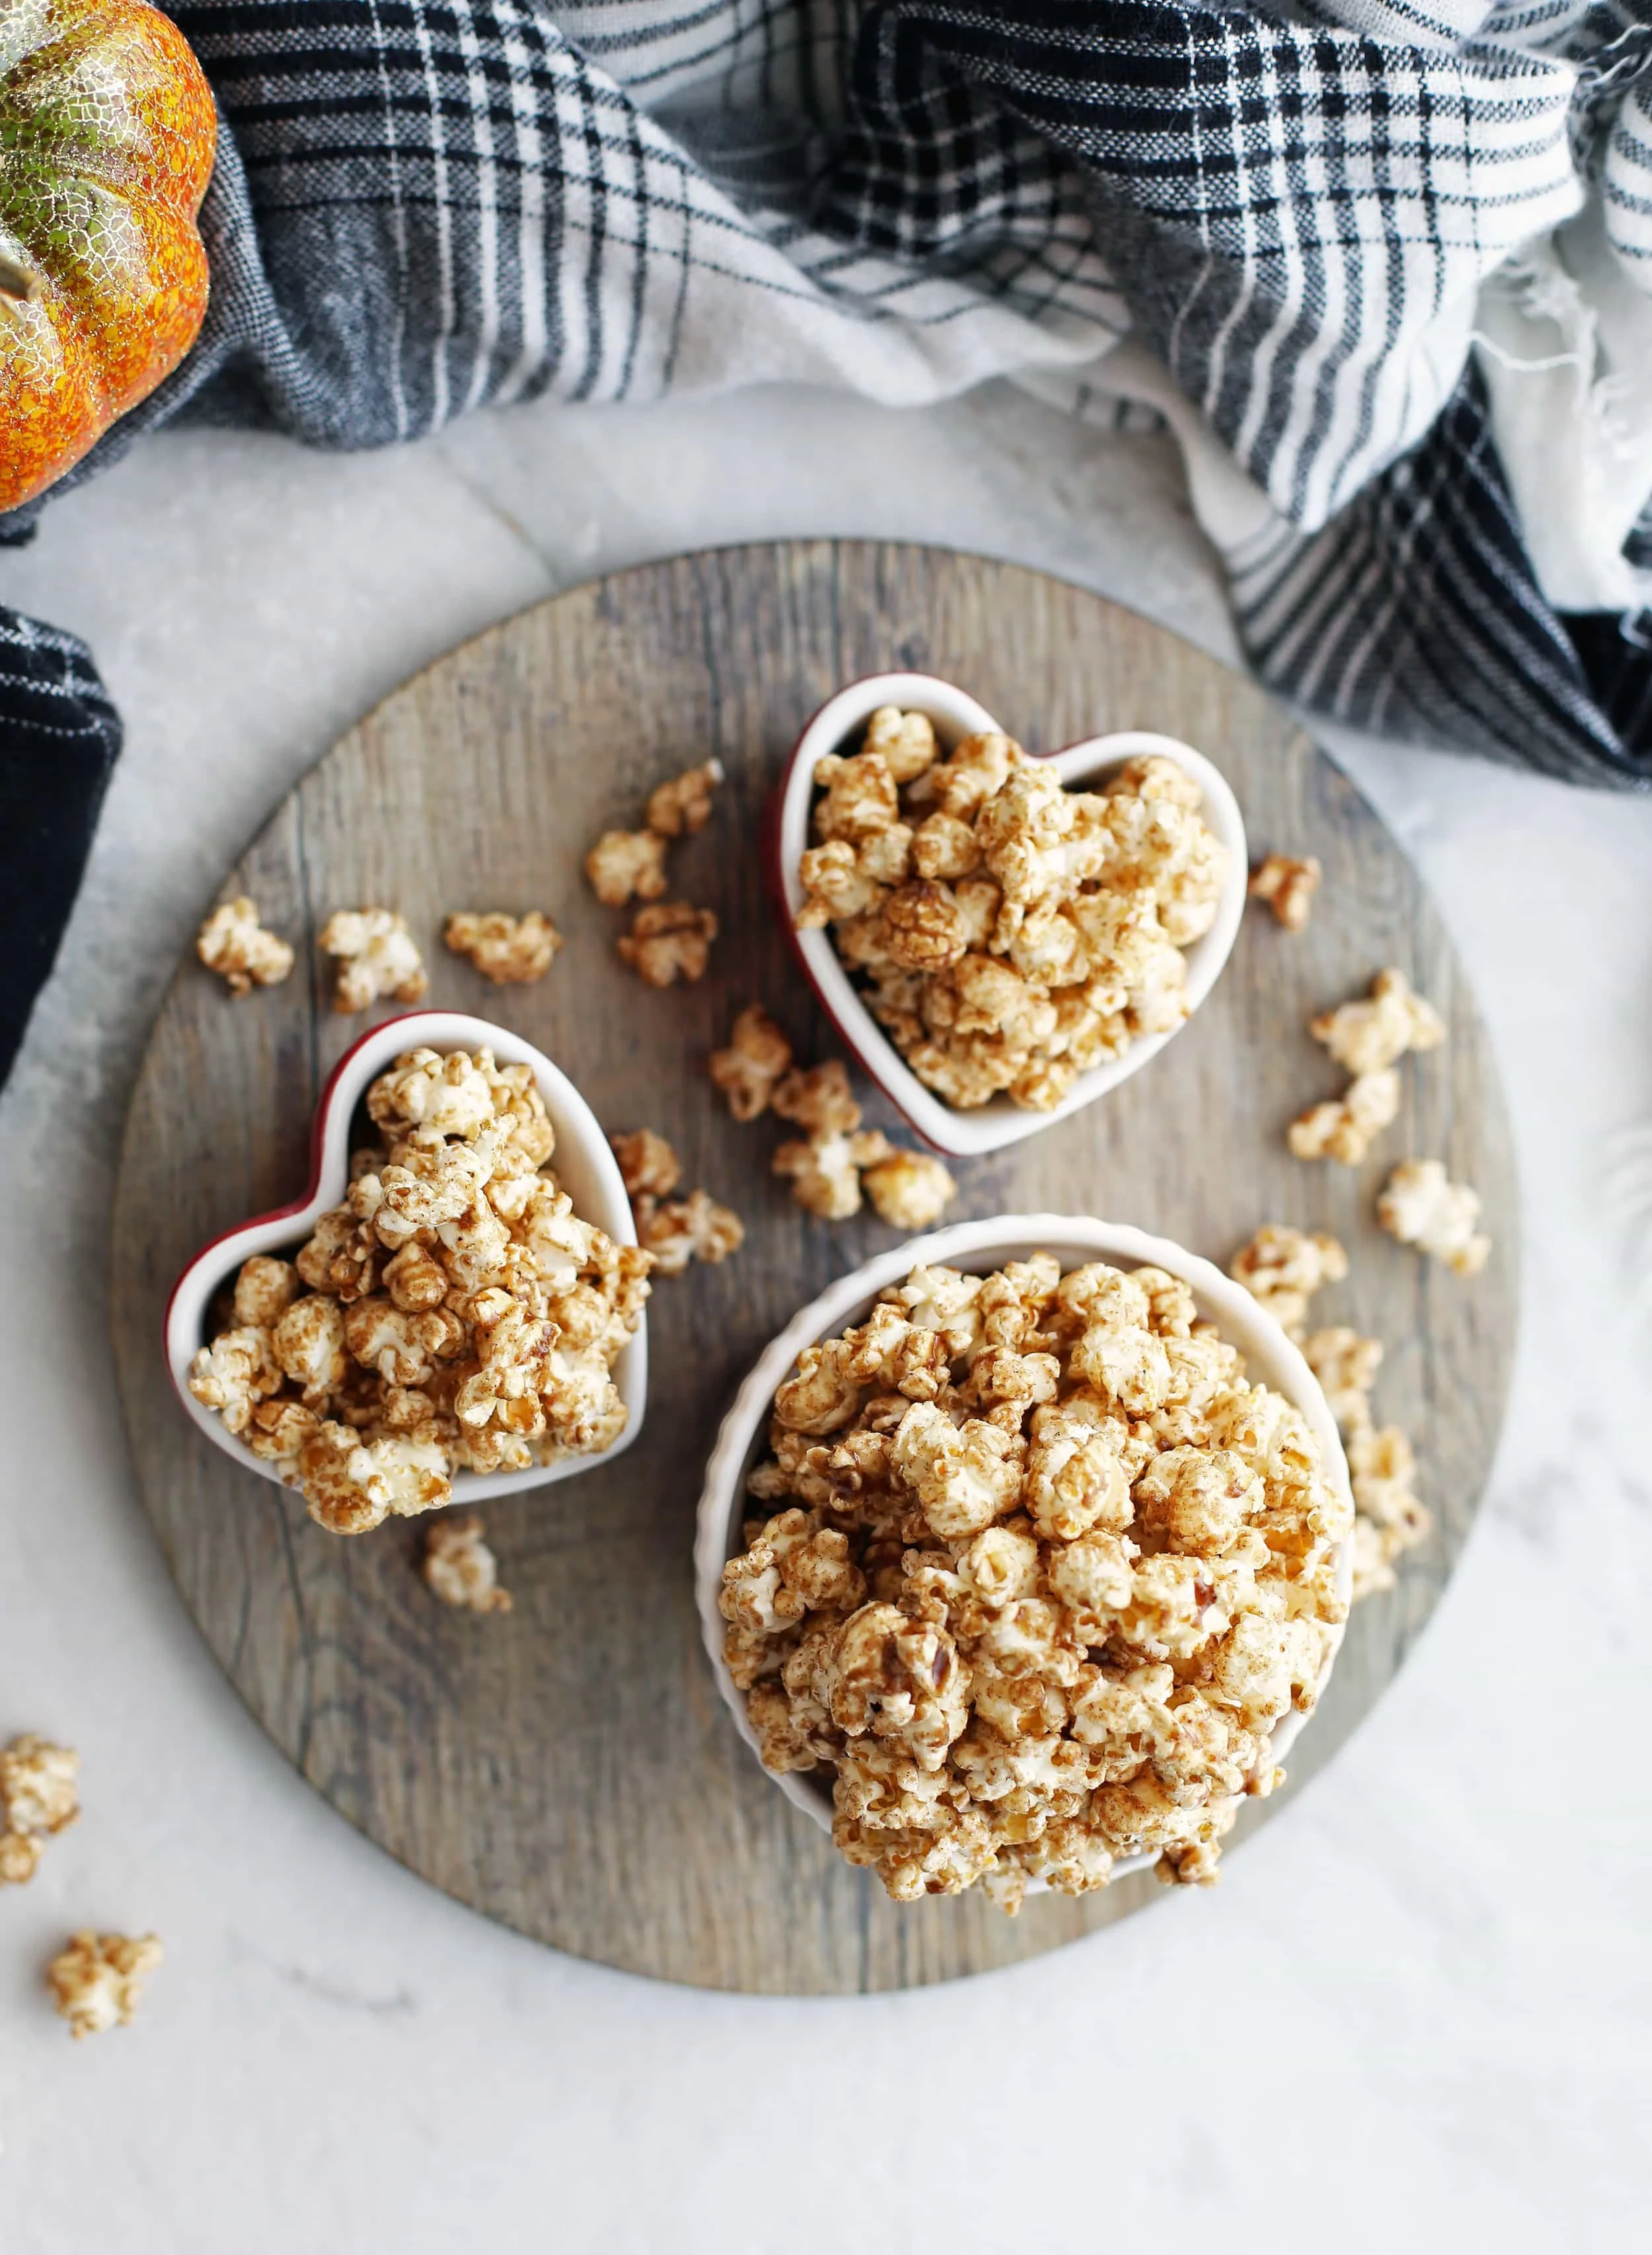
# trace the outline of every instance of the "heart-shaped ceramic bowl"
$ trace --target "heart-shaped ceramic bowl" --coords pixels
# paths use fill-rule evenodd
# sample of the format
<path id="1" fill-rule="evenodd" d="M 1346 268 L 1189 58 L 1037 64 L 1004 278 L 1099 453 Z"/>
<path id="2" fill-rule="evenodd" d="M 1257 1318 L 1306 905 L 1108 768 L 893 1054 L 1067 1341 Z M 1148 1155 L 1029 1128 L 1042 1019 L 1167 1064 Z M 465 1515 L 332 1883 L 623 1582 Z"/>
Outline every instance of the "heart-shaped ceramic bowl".
<path id="1" fill-rule="evenodd" d="M 979 1109 L 960 1111 L 924 1086 L 870 1014 L 837 952 L 828 930 L 798 930 L 796 919 L 805 902 L 798 866 L 809 842 L 815 764 L 824 754 L 849 748 L 875 711 L 890 705 L 927 715 L 945 751 L 967 735 L 1001 727 L 988 712 L 966 693 L 939 678 L 914 672 L 868 676 L 842 690 L 820 708 L 798 738 L 778 789 L 769 830 L 770 879 L 801 966 L 840 1035 L 863 1068 L 929 1144 L 952 1156 L 976 1156 L 1022 1140 L 1086 1106 L 1143 1068 L 1180 1029 L 1140 1037 L 1119 1057 L 1081 1074 L 1062 1103 L 1047 1112 L 1023 1109 L 1001 1094 Z M 1208 758 L 1177 740 L 1142 730 L 1094 737 L 1044 755 L 1069 786 L 1096 784 L 1133 756 L 1157 753 L 1185 770 L 1201 787 L 1203 817 L 1229 854 L 1227 875 L 1211 929 L 1185 950 L 1189 1020 L 1209 994 L 1234 943 L 1247 902 L 1248 854 L 1242 817 L 1229 785 Z"/>
<path id="2" fill-rule="evenodd" d="M 174 1388 L 192 1421 L 243 1468 L 280 1484 L 278 1468 L 252 1454 L 187 1388 L 187 1373 L 194 1355 L 207 1341 L 208 1312 L 214 1296 L 250 1255 L 290 1252 L 309 1236 L 319 1216 L 342 1203 L 348 1189 L 352 1122 L 371 1082 L 406 1050 L 425 1047 L 445 1053 L 489 1048 L 500 1064 L 531 1065 L 557 1138 L 552 1168 L 579 1214 L 621 1244 L 636 1244 L 631 1208 L 616 1162 L 598 1120 L 573 1083 L 538 1050 L 506 1029 L 466 1014 L 430 1010 L 405 1014 L 371 1029 L 347 1051 L 334 1069 L 317 1107 L 312 1135 L 310 1184 L 303 1200 L 256 1218 L 213 1240 L 195 1256 L 173 1287 L 165 1321 L 165 1351 Z M 453 1476 L 455 1501 L 469 1502 L 566 1479 L 613 1458 L 630 1445 L 641 1427 L 647 1397 L 646 1317 L 615 1360 L 613 1374 L 628 1416 L 617 1441 L 601 1454 L 566 1456 L 519 1471 L 489 1473 L 459 1471 Z"/>
<path id="3" fill-rule="evenodd" d="M 704 1642 L 719 1689 L 743 1741 L 760 1761 L 758 1744 L 723 1656 L 724 1624 L 717 1606 L 723 1566 L 742 1549 L 741 1528 L 750 1509 L 744 1483 L 764 1447 L 775 1394 L 805 1348 L 864 1320 L 879 1293 L 922 1264 L 947 1265 L 967 1273 L 987 1273 L 1040 1251 L 1054 1254 L 1066 1269 L 1100 1259 L 1126 1270 L 1153 1265 L 1185 1280 L 1201 1314 L 1245 1357 L 1248 1377 L 1284 1394 L 1308 1417 L 1330 1476 L 1348 1497 L 1348 1473 L 1339 1431 L 1322 1390 L 1297 1347 L 1245 1289 L 1208 1261 L 1168 1240 L 1089 1217 L 1020 1213 L 958 1224 L 887 1251 L 838 1281 L 802 1310 L 756 1360 L 723 1421 L 708 1465 L 698 1510 L 695 1553 L 696 1596 Z M 777 1775 L 764 1771 L 779 1791 L 813 1823 L 831 1829 L 831 1784 L 821 1772 Z M 1281 1762 L 1310 1717 L 1293 1709 L 1277 1722 L 1269 1743 L 1269 1762 Z M 1338 1548 L 1337 1587 L 1346 1604 L 1352 1597 L 1353 1544 L 1349 1538 Z M 1337 1628 L 1317 1688 L 1322 1695 L 1343 1637 Z M 1147 1855 L 1117 1863 L 1115 1877 L 1152 1865 Z"/>

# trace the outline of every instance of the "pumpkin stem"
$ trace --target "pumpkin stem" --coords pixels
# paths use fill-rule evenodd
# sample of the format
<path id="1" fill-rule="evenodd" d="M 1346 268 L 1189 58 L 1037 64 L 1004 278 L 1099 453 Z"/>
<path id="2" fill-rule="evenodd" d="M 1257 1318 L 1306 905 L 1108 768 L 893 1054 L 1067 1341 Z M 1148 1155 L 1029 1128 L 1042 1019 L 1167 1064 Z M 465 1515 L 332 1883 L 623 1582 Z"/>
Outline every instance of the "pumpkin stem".
<path id="1" fill-rule="evenodd" d="M 0 248 L 0 297 L 19 301 L 32 301 L 40 295 L 39 275 L 4 249 Z"/>

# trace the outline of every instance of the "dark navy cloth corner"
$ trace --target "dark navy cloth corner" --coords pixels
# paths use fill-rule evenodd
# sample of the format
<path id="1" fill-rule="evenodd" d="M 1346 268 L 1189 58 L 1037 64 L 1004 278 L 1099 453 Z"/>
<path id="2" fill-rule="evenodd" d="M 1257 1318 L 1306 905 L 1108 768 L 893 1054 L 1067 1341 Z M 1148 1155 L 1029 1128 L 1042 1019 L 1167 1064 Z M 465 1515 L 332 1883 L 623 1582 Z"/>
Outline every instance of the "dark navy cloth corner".
<path id="1" fill-rule="evenodd" d="M 123 727 L 84 643 L 0 605 L 0 956 L 7 973 L 0 986 L 0 1084 L 9 1074 L 37 998 L 52 969 L 81 880 L 107 786 L 121 748 Z"/>

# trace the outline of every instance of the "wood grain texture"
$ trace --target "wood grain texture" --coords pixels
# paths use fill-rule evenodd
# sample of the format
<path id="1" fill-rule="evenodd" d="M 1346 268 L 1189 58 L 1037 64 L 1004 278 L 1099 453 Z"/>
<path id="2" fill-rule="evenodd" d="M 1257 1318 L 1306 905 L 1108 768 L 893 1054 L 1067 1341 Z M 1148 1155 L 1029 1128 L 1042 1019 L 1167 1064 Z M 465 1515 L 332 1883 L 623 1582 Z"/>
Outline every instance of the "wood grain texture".
<path id="1" fill-rule="evenodd" d="M 483 1913 L 563 1949 L 639 1973 L 753 1992 L 857 1992 L 926 1983 L 1011 1963 L 1091 1932 L 1166 1892 L 1139 1878 L 1089 1900 L 1035 1899 L 1013 1922 L 975 1898 L 894 1907 L 766 1783 L 722 1713 L 697 1640 L 689 1562 L 699 1474 L 722 1409 L 752 1358 L 801 1303 L 892 1236 L 870 1216 L 835 1227 L 806 1218 L 765 1175 L 774 1123 L 734 1124 L 702 1069 L 741 1004 L 763 999 L 809 1058 L 832 1050 L 766 899 L 756 846 L 764 800 L 802 721 L 847 678 L 900 665 L 956 678 L 1035 749 L 1125 726 L 1161 728 L 1204 748 L 1234 782 L 1255 845 L 1318 853 L 1326 876 L 1309 934 L 1292 939 L 1254 910 L 1214 996 L 1159 1061 L 1088 1112 L 1000 1156 L 962 1164 L 954 1219 L 1019 1208 L 1093 1212 L 1163 1233 L 1220 1261 L 1262 1219 L 1332 1228 L 1353 1254 L 1353 1274 L 1319 1308 L 1387 1341 L 1377 1409 L 1415 1437 L 1437 1527 L 1392 1593 L 1358 1607 L 1330 1693 L 1292 1759 L 1290 1788 L 1247 1816 L 1270 1822 L 1378 1698 L 1430 1614 L 1468 1529 L 1495 1444 L 1512 1352 L 1516 1208 L 1507 1122 L 1482 1025 L 1442 924 L 1402 853 L 1356 790 L 1254 686 L 1162 629 L 1070 585 L 987 560 L 905 546 L 772 544 L 693 556 L 577 588 L 478 638 L 407 685 L 344 739 L 280 808 L 227 881 L 298 945 L 310 974 L 238 1004 L 193 964 L 181 967 L 156 1025 L 127 1126 L 114 1230 L 114 1324 L 123 1393 L 143 1496 L 186 1603 L 231 1682 L 278 1744 L 336 1809 L 412 1869 Z M 555 1057 L 612 1130 L 653 1124 L 678 1144 L 690 1177 L 741 1208 L 750 1233 L 740 1258 L 659 1284 L 650 1306 L 652 1388 L 644 1436 L 615 1465 L 488 1511 L 515 1612 L 479 1620 L 435 1605 L 412 1570 L 423 1530 L 407 1522 L 341 1541 L 193 1432 L 170 1393 L 158 1340 L 169 1283 L 206 1238 L 300 1191 L 311 1110 L 327 1070 L 365 1022 L 334 1017 L 313 939 L 330 910 L 374 900 L 401 907 L 426 946 L 433 1003 L 499 1018 Z M 632 823 L 655 780 L 714 751 L 730 774 L 710 828 L 674 852 L 674 890 L 717 910 L 724 930 L 703 984 L 661 994 L 642 989 L 613 954 L 622 917 L 599 907 L 580 878 L 580 856 L 601 827 Z M 1297 1164 L 1283 1147 L 1285 1120 L 1340 1079 L 1304 1023 L 1389 962 L 1402 965 L 1450 1021 L 1448 1047 L 1405 1066 L 1404 1114 L 1363 1170 Z M 1481 1190 L 1497 1251 L 1469 1285 L 1392 1245 L 1370 1219 L 1384 1166 L 1404 1154 L 1435 1155 Z M 568 945 L 541 986 L 494 990 L 438 944 L 447 910 L 540 905 L 553 912 Z"/>

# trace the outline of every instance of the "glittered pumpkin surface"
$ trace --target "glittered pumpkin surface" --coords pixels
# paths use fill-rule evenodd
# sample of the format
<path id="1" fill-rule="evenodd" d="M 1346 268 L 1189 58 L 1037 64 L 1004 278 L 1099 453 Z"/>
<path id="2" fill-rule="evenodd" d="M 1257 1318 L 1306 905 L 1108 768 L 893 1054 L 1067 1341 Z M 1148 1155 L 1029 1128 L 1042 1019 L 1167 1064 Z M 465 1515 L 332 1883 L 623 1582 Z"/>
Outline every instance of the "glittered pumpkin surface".
<path id="1" fill-rule="evenodd" d="M 185 38 L 167 18 L 135 0 L 0 0 L 0 509 L 16 507 L 53 482 L 183 359 L 201 325 L 208 291 L 207 260 L 194 223 L 214 160 L 215 116 L 211 93 Z"/>

